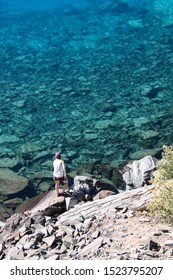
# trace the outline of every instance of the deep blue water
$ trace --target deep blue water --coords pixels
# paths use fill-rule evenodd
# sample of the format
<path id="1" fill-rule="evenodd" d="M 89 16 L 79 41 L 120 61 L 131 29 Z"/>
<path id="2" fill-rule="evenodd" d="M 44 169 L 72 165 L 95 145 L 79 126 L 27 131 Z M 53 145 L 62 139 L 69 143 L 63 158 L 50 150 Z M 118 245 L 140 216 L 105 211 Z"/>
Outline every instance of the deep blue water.
<path id="1" fill-rule="evenodd" d="M 74 168 L 81 163 L 94 161 L 105 162 L 116 165 L 130 159 L 135 159 L 152 152 L 155 148 L 159 150 L 164 144 L 172 144 L 173 140 L 172 130 L 173 126 L 172 118 L 173 108 L 173 46 L 173 22 L 171 23 L 172 10 L 162 7 L 161 1 L 112 0 L 102 1 L 85 0 L 81 1 L 25 0 L 0 0 L 0 137 L 0 157 L 19 158 L 25 168 L 25 173 L 29 169 L 33 172 L 49 166 L 40 165 L 36 159 L 38 153 L 45 152 L 53 155 L 56 150 L 61 150 L 64 157 L 69 167 Z M 167 13 L 168 9 L 170 14 L 169 22 Z"/>

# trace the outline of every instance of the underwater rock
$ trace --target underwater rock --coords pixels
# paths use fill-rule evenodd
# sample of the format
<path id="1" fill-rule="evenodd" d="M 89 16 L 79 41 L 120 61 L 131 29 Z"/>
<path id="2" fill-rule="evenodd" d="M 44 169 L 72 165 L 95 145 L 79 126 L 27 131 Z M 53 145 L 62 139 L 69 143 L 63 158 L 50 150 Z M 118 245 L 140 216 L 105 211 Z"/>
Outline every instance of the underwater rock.
<path id="1" fill-rule="evenodd" d="M 24 201 L 20 198 L 16 198 L 18 197 L 11 199 L 9 199 L 4 201 L 4 206 L 8 207 L 6 208 L 10 208 L 14 210 L 15 210 L 17 206 L 21 205 L 23 202 Z"/>
<path id="2" fill-rule="evenodd" d="M 4 158 L 0 158 L 0 168 L 9 168 L 13 170 L 15 170 L 19 169 L 22 165 L 18 159 Z"/>
<path id="3" fill-rule="evenodd" d="M 1 135 L 0 138 L 0 144 L 9 143 L 14 143 L 19 142 L 19 138 L 14 135 Z"/>
<path id="4" fill-rule="evenodd" d="M 53 176 L 53 173 L 50 171 L 46 170 L 42 170 L 37 172 L 34 174 L 34 179 L 39 179 L 40 181 L 43 180 L 52 180 Z"/>
<path id="5" fill-rule="evenodd" d="M 96 129 L 101 130 L 106 129 L 113 123 L 109 120 L 103 120 L 99 121 L 96 121 L 95 126 Z"/>
<path id="6" fill-rule="evenodd" d="M 150 130 L 145 131 L 141 132 L 141 135 L 144 140 L 147 140 L 152 139 L 158 137 L 159 133 L 160 132 L 155 131 L 150 129 Z"/>
<path id="7" fill-rule="evenodd" d="M 50 183 L 44 181 L 42 182 L 38 185 L 38 189 L 42 192 L 45 192 L 49 190 L 50 188 Z"/>
<path id="8" fill-rule="evenodd" d="M 143 21 L 141 20 L 129 20 L 127 23 L 134 28 L 143 28 L 144 26 L 143 25 Z"/>
<path id="9" fill-rule="evenodd" d="M 1 193 L 5 195 L 14 194 L 20 191 L 21 191 L 27 187 L 28 183 L 28 179 L 15 173 L 11 170 L 7 168 L 0 168 L 0 179 Z"/>
<path id="10" fill-rule="evenodd" d="M 96 106 L 97 110 L 105 112 L 114 112 L 114 114 L 117 110 L 117 106 L 116 106 L 112 103 L 108 102 L 104 103 L 106 102 L 100 102 L 99 104 L 98 102 Z"/>
<path id="11" fill-rule="evenodd" d="M 168 27 L 173 25 L 173 11 L 172 0 L 155 0 L 151 2 L 151 5 L 153 9 L 153 13 L 157 13 L 160 18 L 162 22 L 162 26 L 164 27 Z"/>
<path id="12" fill-rule="evenodd" d="M 143 149 L 135 152 L 130 155 L 131 159 L 135 160 L 139 160 L 144 157 L 150 155 L 154 157 L 155 157 L 159 156 L 160 158 L 161 149 L 159 148 L 154 148 L 152 149 Z"/>
<path id="13" fill-rule="evenodd" d="M 150 124 L 150 119 L 146 117 L 138 117 L 140 118 L 135 118 L 133 119 L 134 125 L 137 129 L 138 128 L 147 124 Z"/>
<path id="14" fill-rule="evenodd" d="M 23 108 L 25 106 L 26 100 L 21 100 L 13 102 L 14 106 L 16 106 L 18 108 Z"/>
<path id="15" fill-rule="evenodd" d="M 26 143 L 21 145 L 18 150 L 17 153 L 18 151 L 18 153 L 22 158 L 28 160 L 26 159 L 30 159 L 34 157 L 32 156 L 36 153 L 35 152 L 39 153 L 37 152 L 40 151 L 40 146 L 35 144 L 31 142 L 26 142 Z"/>
<path id="16" fill-rule="evenodd" d="M 85 139 L 90 141 L 91 140 L 96 140 L 98 137 L 99 136 L 95 133 L 86 133 L 85 135 Z"/>
<path id="17" fill-rule="evenodd" d="M 37 161 L 41 162 L 45 162 L 47 160 L 51 160 L 52 158 L 52 153 L 51 152 L 43 151 L 38 153 L 37 153 L 35 157 L 33 158 L 33 162 L 39 162 Z"/>

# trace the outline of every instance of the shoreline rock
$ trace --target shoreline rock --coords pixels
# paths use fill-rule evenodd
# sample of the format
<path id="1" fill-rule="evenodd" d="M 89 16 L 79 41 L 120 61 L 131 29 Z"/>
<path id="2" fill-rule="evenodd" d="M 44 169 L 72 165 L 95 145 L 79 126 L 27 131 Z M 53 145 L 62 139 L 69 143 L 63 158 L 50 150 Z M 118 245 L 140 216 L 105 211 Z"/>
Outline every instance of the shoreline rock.
<path id="1" fill-rule="evenodd" d="M 145 186 L 145 187 L 129 191 L 119 194 L 90 202 L 79 204 L 67 211 L 57 217 L 52 215 L 52 217 L 44 215 L 44 210 L 39 210 L 38 205 L 29 211 L 23 213 L 17 213 L 7 220 L 1 229 L 0 238 L 0 260 L 48 260 L 52 259 L 57 260 L 76 260 L 103 259 L 108 260 L 112 259 L 123 260 L 173 259 L 171 237 L 173 233 L 173 228 L 169 225 L 165 225 L 154 221 L 146 212 L 146 203 L 149 199 L 154 186 Z M 54 201 L 61 199 L 62 203 L 62 197 L 57 197 Z"/>

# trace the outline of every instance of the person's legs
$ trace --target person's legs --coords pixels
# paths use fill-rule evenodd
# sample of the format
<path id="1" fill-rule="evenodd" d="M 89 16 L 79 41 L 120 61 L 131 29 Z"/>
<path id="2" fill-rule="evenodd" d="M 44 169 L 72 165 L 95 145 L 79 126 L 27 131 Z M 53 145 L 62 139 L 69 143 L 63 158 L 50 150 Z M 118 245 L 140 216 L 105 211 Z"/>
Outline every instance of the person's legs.
<path id="1" fill-rule="evenodd" d="M 60 183 L 58 179 L 56 180 L 55 181 L 55 189 L 58 197 L 59 193 L 59 183 Z"/>
<path id="2" fill-rule="evenodd" d="M 68 188 L 68 180 L 67 178 L 64 182 L 64 184 L 62 192 L 63 194 Z"/>

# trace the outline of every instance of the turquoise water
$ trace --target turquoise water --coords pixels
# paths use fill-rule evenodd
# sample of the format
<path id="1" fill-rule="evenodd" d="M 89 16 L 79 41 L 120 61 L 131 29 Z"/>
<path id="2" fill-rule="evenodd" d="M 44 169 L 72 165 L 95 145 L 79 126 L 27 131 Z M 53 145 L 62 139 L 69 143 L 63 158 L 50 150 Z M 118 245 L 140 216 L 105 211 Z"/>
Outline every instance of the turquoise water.
<path id="1" fill-rule="evenodd" d="M 173 9 L 170 1 L 151 1 L 119 0 L 95 1 L 90 0 L 76 1 L 68 0 L 64 1 L 46 0 L 29 1 L 14 0 L 6 1 L 0 0 L 0 7 L 0 152 L 1 158 L 18 158 L 22 165 L 20 172 L 33 172 L 49 167 L 39 163 L 38 153 L 45 153 L 46 160 L 50 160 L 56 150 L 60 150 L 65 158 L 69 168 L 73 169 L 81 163 L 98 162 L 107 162 L 112 165 L 116 165 L 130 159 L 135 159 L 156 149 L 160 149 L 164 144 L 172 144 L 173 136 L 173 43 Z"/>

